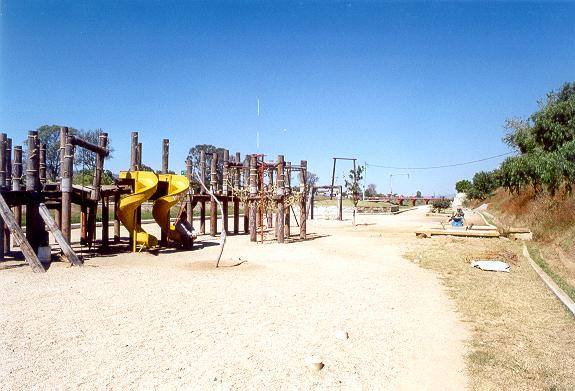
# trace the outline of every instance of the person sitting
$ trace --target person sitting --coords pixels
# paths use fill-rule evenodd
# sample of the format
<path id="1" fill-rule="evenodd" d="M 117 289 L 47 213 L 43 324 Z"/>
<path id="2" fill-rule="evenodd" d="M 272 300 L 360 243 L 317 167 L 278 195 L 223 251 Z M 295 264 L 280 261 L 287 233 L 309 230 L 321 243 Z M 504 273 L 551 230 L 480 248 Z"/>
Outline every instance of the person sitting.
<path id="1" fill-rule="evenodd" d="M 184 249 L 191 249 L 193 245 L 193 240 L 198 237 L 191 223 L 187 219 L 187 212 L 183 211 L 175 225 L 176 230 L 180 233 L 181 243 Z"/>

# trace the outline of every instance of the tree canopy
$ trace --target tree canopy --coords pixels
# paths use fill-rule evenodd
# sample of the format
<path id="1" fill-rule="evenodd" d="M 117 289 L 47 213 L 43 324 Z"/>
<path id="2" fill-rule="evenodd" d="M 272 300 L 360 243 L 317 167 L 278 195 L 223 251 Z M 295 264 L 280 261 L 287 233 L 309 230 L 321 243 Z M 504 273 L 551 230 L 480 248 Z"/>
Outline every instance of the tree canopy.
<path id="1" fill-rule="evenodd" d="M 559 90 L 548 93 L 545 99 L 540 102 L 539 109 L 527 119 L 513 118 L 506 121 L 507 134 L 503 137 L 503 141 L 510 147 L 517 151 L 518 155 L 507 158 L 496 171 L 486 176 L 481 173 L 475 175 L 471 188 L 467 191 L 470 198 L 485 198 L 496 186 L 501 186 L 513 193 L 518 193 L 528 186 L 532 187 L 536 193 L 546 191 L 553 196 L 559 191 L 563 191 L 567 194 L 572 194 L 572 189 L 575 182 L 575 82 L 564 84 Z"/>

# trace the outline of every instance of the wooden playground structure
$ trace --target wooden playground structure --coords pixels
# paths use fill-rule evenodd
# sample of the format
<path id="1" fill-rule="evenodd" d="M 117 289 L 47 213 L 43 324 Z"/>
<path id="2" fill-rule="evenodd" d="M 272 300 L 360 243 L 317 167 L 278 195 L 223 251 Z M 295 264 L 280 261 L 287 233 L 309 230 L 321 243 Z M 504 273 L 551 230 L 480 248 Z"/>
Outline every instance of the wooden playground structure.
<path id="1" fill-rule="evenodd" d="M 142 170 L 142 144 L 138 142 L 138 133 L 132 131 L 130 169 L 121 173 L 114 185 L 101 185 L 105 158 L 109 155 L 107 133 L 100 133 L 97 146 L 70 133 L 67 127 L 60 127 L 60 164 L 59 176 L 54 182 L 46 178 L 46 145 L 41 143 L 37 130 L 28 132 L 26 171 L 23 177 L 22 146 L 14 146 L 5 133 L 0 134 L 0 260 L 12 252 L 12 237 L 34 272 L 44 272 L 51 258 L 41 260 L 38 255 L 47 249 L 50 253 L 49 236 L 51 232 L 65 258 L 74 265 L 83 265 L 82 261 L 74 252 L 71 244 L 72 216 L 72 204 L 78 205 L 80 210 L 80 244 L 92 251 L 123 251 L 110 244 L 120 242 L 120 226 L 124 225 L 130 234 L 130 246 L 131 250 L 167 247 L 179 239 L 170 217 L 170 209 L 177 205 L 193 219 L 195 209 L 199 212 L 199 235 L 206 234 L 206 211 L 209 204 L 209 235 L 216 236 L 218 227 L 218 212 L 216 203 L 221 204 L 221 229 L 226 233 L 249 234 L 251 242 L 264 241 L 264 235 L 271 235 L 279 244 L 291 237 L 291 213 L 299 227 L 299 239 L 306 239 L 306 184 L 307 162 L 302 160 L 298 166 L 285 161 L 283 155 L 278 155 L 277 161 L 266 161 L 264 155 L 258 154 L 245 155 L 243 162 L 239 152 L 231 159 L 227 149 L 223 154 L 223 171 L 218 173 L 218 153 L 211 154 L 209 173 L 206 164 L 207 156 L 202 150 L 197 168 L 188 158 L 185 175 L 168 174 L 169 140 L 163 139 L 162 168 L 159 174 Z M 91 185 L 73 185 L 75 148 L 82 148 L 96 154 L 94 174 Z M 153 201 L 152 215 L 162 230 L 160 240 L 147 233 L 141 225 L 141 205 Z M 194 191 L 194 172 L 198 178 L 210 178 L 198 191 Z M 101 239 L 96 241 L 97 209 L 101 208 Z M 291 179 L 294 172 L 299 172 L 299 188 L 292 187 Z M 233 229 L 229 231 L 230 205 L 232 209 Z M 110 221 L 110 202 L 114 207 L 114 219 Z M 243 210 L 243 227 L 240 227 L 240 210 Z M 23 232 L 23 209 L 27 220 Z M 294 207 L 299 206 L 299 222 Z M 108 234 L 113 223 L 113 238 Z"/>

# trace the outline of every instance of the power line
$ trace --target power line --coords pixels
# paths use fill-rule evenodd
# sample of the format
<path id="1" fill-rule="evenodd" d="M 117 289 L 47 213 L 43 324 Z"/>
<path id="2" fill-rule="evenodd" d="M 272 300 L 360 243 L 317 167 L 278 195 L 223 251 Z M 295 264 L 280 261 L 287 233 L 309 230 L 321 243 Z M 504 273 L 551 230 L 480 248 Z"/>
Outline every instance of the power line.
<path id="1" fill-rule="evenodd" d="M 510 152 L 506 153 L 497 155 L 476 160 L 459 163 L 444 165 L 437 166 L 417 167 L 404 167 L 386 166 L 366 163 L 365 162 L 366 166 L 388 169 L 409 170 L 421 170 L 436 169 L 453 167 L 471 164 L 510 155 L 516 152 Z"/>

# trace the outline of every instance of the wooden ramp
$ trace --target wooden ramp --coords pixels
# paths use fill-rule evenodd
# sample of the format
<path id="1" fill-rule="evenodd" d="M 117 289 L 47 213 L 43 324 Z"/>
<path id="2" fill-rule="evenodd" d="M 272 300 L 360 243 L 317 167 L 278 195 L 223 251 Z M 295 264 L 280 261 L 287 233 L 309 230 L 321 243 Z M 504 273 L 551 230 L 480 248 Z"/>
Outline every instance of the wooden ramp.
<path id="1" fill-rule="evenodd" d="M 34 272 L 41 273 L 46 271 L 39 259 L 27 240 L 23 231 L 16 221 L 11 209 L 10 209 L 3 196 L 0 193 L 0 215 L 9 228 L 16 241 L 19 245 L 22 252 L 26 260 Z"/>
<path id="2" fill-rule="evenodd" d="M 77 266 L 82 266 L 83 264 L 81 260 L 77 256 L 73 250 L 70 245 L 66 240 L 51 215 L 48 209 L 44 203 L 40 203 L 39 207 L 39 211 L 42 218 L 54 236 L 66 258 L 67 258 L 70 263 Z"/>

